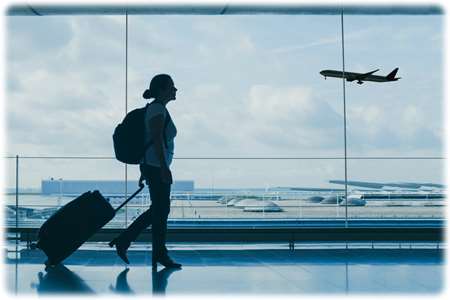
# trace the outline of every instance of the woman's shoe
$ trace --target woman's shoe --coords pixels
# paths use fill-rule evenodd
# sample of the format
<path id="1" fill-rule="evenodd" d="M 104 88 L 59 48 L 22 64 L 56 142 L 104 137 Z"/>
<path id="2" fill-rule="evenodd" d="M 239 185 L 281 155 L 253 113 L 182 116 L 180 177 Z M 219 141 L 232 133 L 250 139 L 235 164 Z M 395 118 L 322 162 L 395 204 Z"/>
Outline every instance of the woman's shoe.
<path id="1" fill-rule="evenodd" d="M 130 243 L 125 243 L 121 242 L 118 238 L 114 238 L 109 244 L 110 247 L 116 246 L 116 251 L 118 255 L 126 264 L 130 264 L 126 254 L 127 250 L 130 245 Z"/>
<path id="2" fill-rule="evenodd" d="M 183 266 L 179 263 L 175 262 L 168 256 L 163 256 L 165 257 L 157 257 L 159 258 L 152 257 L 152 268 L 155 269 L 157 268 L 157 263 L 159 263 L 163 265 L 164 267 L 169 268 L 180 268 Z"/>

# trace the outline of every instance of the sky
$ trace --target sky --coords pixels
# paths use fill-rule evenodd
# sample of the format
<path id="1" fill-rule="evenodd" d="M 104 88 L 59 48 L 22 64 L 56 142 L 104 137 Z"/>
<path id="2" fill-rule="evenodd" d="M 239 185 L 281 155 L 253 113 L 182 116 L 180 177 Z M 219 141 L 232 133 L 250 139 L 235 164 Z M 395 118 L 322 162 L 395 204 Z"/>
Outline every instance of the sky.
<path id="1" fill-rule="evenodd" d="M 196 187 L 259 187 L 284 186 L 339 187 L 328 184 L 328 180 L 344 178 L 344 160 L 240 159 L 202 160 L 185 158 L 218 157 L 235 158 L 344 157 L 344 122 L 342 81 L 334 78 L 325 79 L 318 73 L 325 69 L 342 70 L 341 30 L 340 15 L 170 16 L 132 16 L 128 18 L 128 111 L 146 104 L 142 95 L 152 77 L 159 73 L 170 73 L 178 89 L 176 101 L 169 103 L 168 108 L 178 129 L 175 145 L 175 159 L 172 167 L 175 180 L 195 180 Z M 37 156 L 98 156 L 113 157 L 112 132 L 125 114 L 125 16 L 46 16 L 42 17 L 7 17 L 5 25 L 6 45 L 6 155 Z M 366 72 L 378 69 L 377 75 L 386 75 L 398 66 L 400 81 L 385 83 L 346 83 L 347 149 L 349 156 L 368 157 L 409 156 L 442 157 L 444 153 L 444 49 L 443 16 L 350 16 L 344 16 L 345 66 L 347 71 Z M 69 179 L 124 179 L 124 166 L 115 160 L 25 159 L 21 161 L 21 181 L 24 187 L 39 187 L 40 181 L 51 177 Z M 348 163 L 348 180 L 435 182 L 443 183 L 444 164 L 442 160 L 353 160 Z M 15 161 L 7 160 L 7 176 L 14 173 Z M 128 167 L 129 180 L 137 176 L 136 166 Z M 14 178 L 8 176 L 6 186 L 13 186 Z"/>

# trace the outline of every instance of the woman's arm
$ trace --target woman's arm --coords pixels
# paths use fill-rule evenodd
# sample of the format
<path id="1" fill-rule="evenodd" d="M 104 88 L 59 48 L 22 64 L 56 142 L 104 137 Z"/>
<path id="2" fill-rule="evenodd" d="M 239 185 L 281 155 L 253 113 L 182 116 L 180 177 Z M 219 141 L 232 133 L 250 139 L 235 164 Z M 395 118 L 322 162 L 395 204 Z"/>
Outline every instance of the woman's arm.
<path id="1" fill-rule="evenodd" d="M 166 155 L 164 147 L 164 133 L 163 135 L 164 127 L 164 114 L 159 114 L 150 119 L 150 130 L 152 141 L 153 141 L 157 156 L 159 160 L 161 168 L 161 175 L 163 182 L 172 183 L 172 178 L 171 173 L 166 161 Z"/>

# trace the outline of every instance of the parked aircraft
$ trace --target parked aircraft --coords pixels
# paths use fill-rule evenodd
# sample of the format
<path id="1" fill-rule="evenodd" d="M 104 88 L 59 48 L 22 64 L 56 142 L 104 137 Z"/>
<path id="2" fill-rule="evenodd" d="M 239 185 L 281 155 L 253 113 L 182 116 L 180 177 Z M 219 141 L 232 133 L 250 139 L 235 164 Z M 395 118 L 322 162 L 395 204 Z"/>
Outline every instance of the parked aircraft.
<path id="1" fill-rule="evenodd" d="M 446 186 L 442 184 L 428 183 L 406 182 L 389 182 L 385 183 L 375 182 L 351 181 L 347 181 L 347 185 L 352 186 L 360 187 L 369 189 L 388 190 L 395 190 L 426 191 L 434 191 L 445 190 Z M 345 180 L 330 180 L 329 183 L 343 185 L 345 184 Z"/>
<path id="2" fill-rule="evenodd" d="M 328 77 L 343 78 L 350 82 L 357 80 L 357 84 L 362 84 L 364 81 L 383 82 L 397 81 L 401 77 L 395 77 L 399 68 L 396 68 L 386 76 L 371 75 L 380 70 L 379 69 L 366 73 L 345 72 L 334 70 L 323 70 L 319 73 L 326 78 Z"/>

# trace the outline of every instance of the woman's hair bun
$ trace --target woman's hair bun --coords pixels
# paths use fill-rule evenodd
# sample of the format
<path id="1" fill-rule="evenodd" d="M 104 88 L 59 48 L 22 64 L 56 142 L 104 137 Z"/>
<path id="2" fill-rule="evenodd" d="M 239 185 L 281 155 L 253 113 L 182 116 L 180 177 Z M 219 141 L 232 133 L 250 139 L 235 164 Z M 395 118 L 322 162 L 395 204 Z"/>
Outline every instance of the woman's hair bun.
<path id="1" fill-rule="evenodd" d="M 152 97 L 151 93 L 149 89 L 146 89 L 143 94 L 143 98 L 146 99 L 150 99 Z"/>

